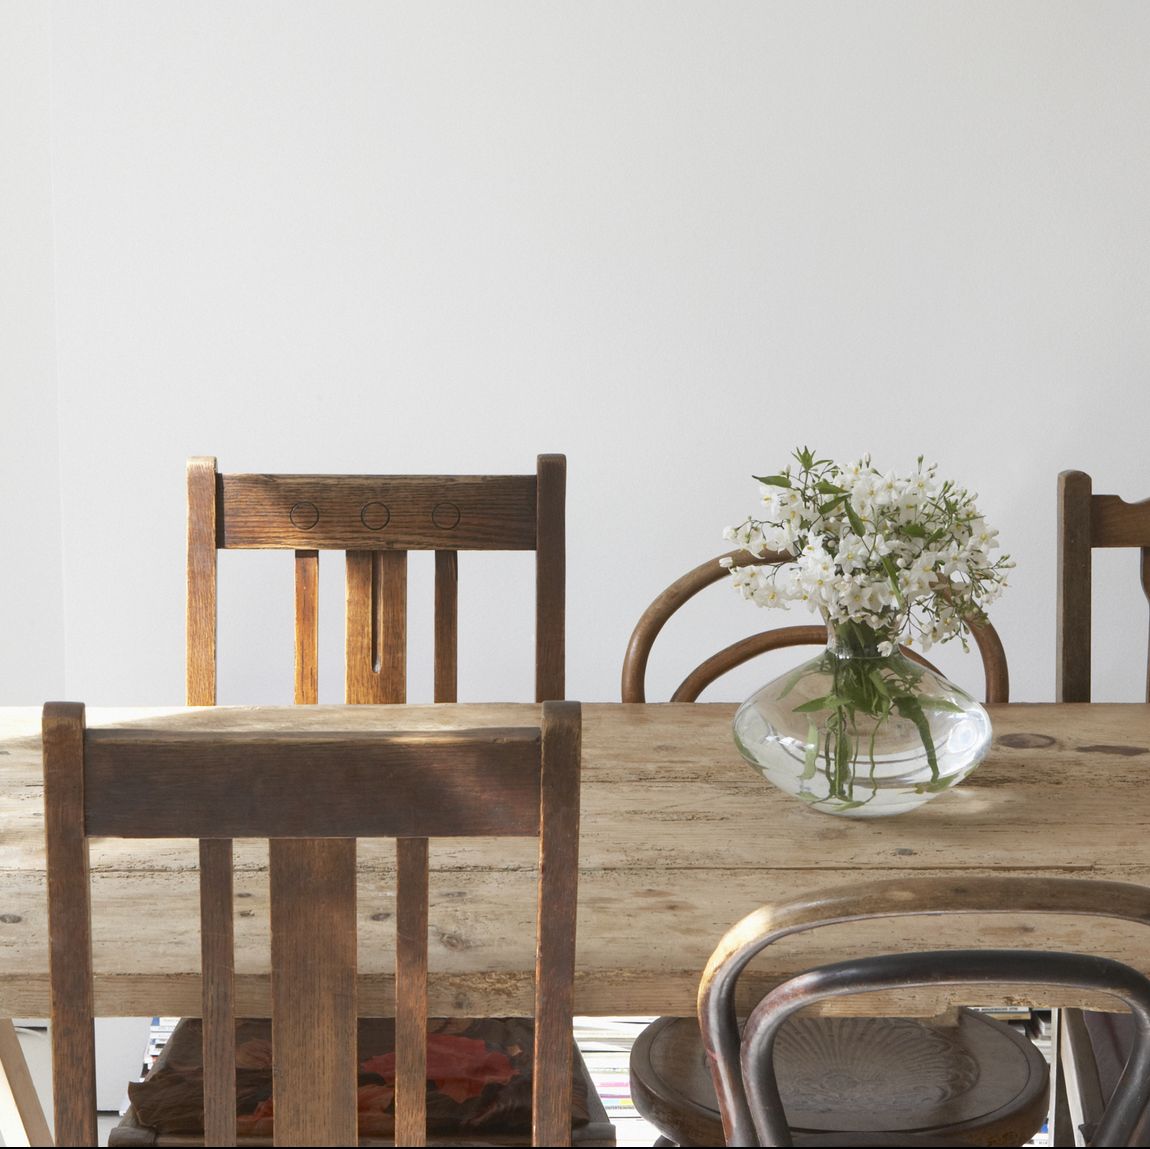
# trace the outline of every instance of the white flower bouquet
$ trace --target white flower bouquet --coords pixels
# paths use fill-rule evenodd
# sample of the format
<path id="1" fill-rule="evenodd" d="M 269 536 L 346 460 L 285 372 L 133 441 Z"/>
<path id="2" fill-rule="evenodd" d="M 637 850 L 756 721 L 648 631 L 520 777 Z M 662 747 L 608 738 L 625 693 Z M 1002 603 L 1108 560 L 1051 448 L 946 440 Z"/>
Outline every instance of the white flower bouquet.
<path id="1" fill-rule="evenodd" d="M 723 534 L 764 563 L 737 565 L 727 558 L 734 585 L 757 605 L 783 607 L 799 601 L 823 616 L 829 630 L 828 650 L 816 667 L 827 677 L 820 695 L 800 700 L 793 710 L 811 719 L 803 751 L 803 779 L 811 780 L 821 756 L 830 797 L 840 804 L 862 805 L 853 790 L 861 752 L 869 747 L 870 777 L 875 780 L 877 738 L 886 722 L 914 725 L 931 774 L 925 785 L 939 788 L 951 784 L 940 773 L 930 712 L 962 709 L 952 696 L 924 685 L 925 668 L 901 656 L 900 643 L 928 650 L 931 645 L 958 637 L 967 648 L 970 623 L 985 620 L 985 607 L 1002 593 L 1012 563 L 1008 555 L 995 556 L 997 535 L 977 509 L 974 494 L 950 480 L 939 481 L 936 467 L 919 460 L 912 473 L 879 472 L 867 456 L 845 468 L 804 448 L 794 453 L 794 463 L 775 474 L 760 476 L 763 512 Z M 779 698 L 794 688 L 795 676 Z"/>

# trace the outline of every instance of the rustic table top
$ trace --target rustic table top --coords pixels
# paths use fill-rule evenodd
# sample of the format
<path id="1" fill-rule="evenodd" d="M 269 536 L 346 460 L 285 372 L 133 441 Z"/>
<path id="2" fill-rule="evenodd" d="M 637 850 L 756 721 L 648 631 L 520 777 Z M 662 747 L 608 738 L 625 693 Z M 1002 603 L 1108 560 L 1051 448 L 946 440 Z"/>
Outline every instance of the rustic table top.
<path id="1" fill-rule="evenodd" d="M 996 740 L 990 756 L 962 786 L 907 815 L 857 822 L 814 812 L 765 783 L 739 756 L 729 734 L 734 707 L 726 704 L 584 705 L 584 754 L 576 1012 L 590 1014 L 691 1014 L 704 961 L 728 925 L 763 903 L 865 879 L 922 874 L 968 878 L 1004 872 L 1150 882 L 1150 704 L 991 706 Z M 91 849 L 97 1011 L 103 1015 L 196 1014 L 200 1005 L 196 853 L 193 843 L 103 839 Z M 531 1013 L 535 842 L 433 840 L 430 919 L 431 1013 Z M 0 708 L 0 1016 L 43 1016 L 47 1010 L 47 956 L 39 709 Z M 834 927 L 771 947 L 750 990 L 824 961 L 860 953 L 974 944 L 1025 945 L 1102 952 L 1150 973 L 1150 932 L 1145 926 L 1061 917 L 1025 920 L 998 915 L 922 922 L 891 920 Z M 383 730 L 530 725 L 539 721 L 536 705 L 88 709 L 88 725 L 174 730 Z M 386 1014 L 392 1005 L 393 843 L 360 843 L 360 1011 Z M 265 1013 L 269 995 L 266 845 L 236 843 L 237 1007 L 242 1014 Z M 935 1012 L 949 1004 L 933 991 L 843 1003 L 859 1012 Z M 994 1001 L 1029 999 L 995 990 Z"/>

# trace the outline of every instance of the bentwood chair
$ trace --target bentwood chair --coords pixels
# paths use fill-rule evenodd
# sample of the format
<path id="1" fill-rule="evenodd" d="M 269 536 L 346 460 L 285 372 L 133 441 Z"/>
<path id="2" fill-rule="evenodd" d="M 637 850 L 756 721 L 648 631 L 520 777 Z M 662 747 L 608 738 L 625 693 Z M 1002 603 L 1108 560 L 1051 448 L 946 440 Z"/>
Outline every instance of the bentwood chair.
<path id="1" fill-rule="evenodd" d="M 729 571 L 720 563 L 728 558 L 736 565 L 770 565 L 790 561 L 789 555 L 767 551 L 759 558 L 745 551 L 735 550 L 701 564 L 672 583 L 644 611 L 629 640 L 622 671 L 622 702 L 646 702 L 645 680 L 648 662 L 655 640 L 672 615 L 708 586 L 729 578 Z M 738 641 L 705 659 L 689 673 L 672 695 L 672 702 L 694 702 L 705 689 L 725 673 L 767 652 L 797 646 L 826 644 L 827 630 L 823 625 L 801 625 L 768 629 Z M 982 658 L 985 680 L 985 698 L 988 703 L 1008 702 L 1009 698 L 1008 666 L 1001 640 L 991 624 L 987 622 L 970 628 Z M 903 646 L 903 653 L 921 664 L 937 669 L 915 652 Z"/>
<path id="2" fill-rule="evenodd" d="M 1133 504 L 1116 495 L 1094 494 L 1091 476 L 1081 471 L 1063 471 L 1058 479 L 1057 661 L 1056 700 L 1063 703 L 1091 701 L 1092 625 L 1092 557 L 1094 548 L 1130 548 L 1140 551 L 1141 587 L 1150 601 L 1150 498 Z M 1062 1012 L 1060 1030 L 1061 1060 L 1065 1073 L 1069 1114 L 1073 1125 L 1094 1124 L 1117 1082 L 1117 1072 L 1131 1045 L 1133 1032 L 1127 1018 L 1070 1010 Z M 1146 668 L 1146 699 L 1150 702 L 1150 652 Z"/>
<path id="3" fill-rule="evenodd" d="M 970 1011 L 960 1011 L 956 1023 L 941 1028 L 912 1019 L 820 1020 L 820 1040 L 842 1051 L 842 1056 L 864 1058 L 881 1069 L 893 1087 L 920 1098 L 917 1120 L 932 1120 L 907 1074 L 915 1058 L 951 1047 L 955 1058 L 974 1058 L 982 1064 L 981 1083 L 965 1101 L 972 1117 L 979 1112 L 986 1120 L 969 1124 L 969 1144 L 980 1144 L 979 1137 L 1013 1137 L 1022 1129 L 1037 1131 L 1044 1115 L 1044 1081 L 1037 1077 L 1038 1055 L 1007 1025 Z M 633 1046 L 630 1065 L 632 1099 L 637 1109 L 673 1144 L 724 1145 L 718 1109 L 694 1019 L 663 1017 L 646 1028 Z M 645 674 L 655 640 L 673 614 L 708 586 L 730 577 L 718 556 L 682 576 L 661 593 L 645 611 L 632 633 L 622 671 L 622 702 L 646 702 Z M 684 678 L 670 701 L 691 702 L 722 675 L 767 651 L 827 642 L 824 625 L 773 628 L 747 637 L 706 658 Z M 880 1122 L 886 1113 L 900 1121 L 885 1102 L 878 1112 L 862 1112 L 860 1106 L 841 1097 L 833 1080 L 813 1078 L 807 1083 L 809 1110 L 818 1112 L 815 1128 L 837 1133 L 857 1128 L 857 1121 Z M 971 629 L 983 661 L 986 702 L 1008 702 L 1008 667 L 1000 639 L 989 621 Z M 760 559 L 741 550 L 724 555 L 739 565 L 788 561 L 788 555 L 768 553 Z M 990 1086 L 994 1080 L 1015 1082 L 1016 1092 Z M 784 1045 L 781 1057 L 801 1056 L 795 1045 Z M 903 648 L 906 655 L 929 666 L 916 652 Z M 1028 1063 L 1035 1072 L 1011 1073 Z M 952 1044 L 939 1046 L 940 1031 Z"/>
<path id="4" fill-rule="evenodd" d="M 981 876 L 977 882 L 942 878 L 908 878 L 824 891 L 757 910 L 730 929 L 713 952 L 700 983 L 697 1016 L 711 1067 L 727 1144 L 753 1146 L 828 1145 L 959 1145 L 972 1143 L 954 1136 L 963 1126 L 904 1125 L 903 1131 L 805 1136 L 794 1134 L 797 1115 L 779 1087 L 779 1054 L 796 1024 L 809 1026 L 818 1019 L 793 1017 L 802 1008 L 860 992 L 949 985 L 1029 985 L 1047 991 L 1086 990 L 1115 997 L 1132 1011 L 1136 1036 L 1119 1085 L 1085 1143 L 1102 1146 L 1141 1145 L 1150 1090 L 1150 981 L 1131 967 L 1103 957 L 1020 950 L 954 950 L 860 958 L 818 968 L 783 981 L 759 1001 L 741 1031 L 735 1012 L 739 981 L 753 959 L 778 940 L 829 925 L 889 917 L 962 914 L 1074 915 L 1119 918 L 1150 926 L 1150 891 L 1138 885 L 1108 881 Z M 934 1089 L 953 1111 L 962 1111 L 961 1082 L 927 1059 L 915 1066 L 923 1090 Z M 881 1092 L 887 1084 L 880 1073 L 864 1072 L 854 1086 Z M 1007 1144 L 989 1138 L 976 1144 Z"/>
<path id="5" fill-rule="evenodd" d="M 369 734 L 175 732 L 133 727 L 86 730 L 82 703 L 50 703 L 44 709 L 43 728 L 56 1145 L 96 1145 L 91 909 L 87 841 L 94 836 L 198 839 L 205 847 L 200 872 L 204 1056 L 200 1075 L 173 1075 L 203 1101 L 205 1144 L 235 1145 L 239 1126 L 255 1124 L 278 1145 L 355 1145 L 360 1135 L 356 1108 L 390 1124 L 390 1138 L 365 1137 L 364 1144 L 426 1144 L 428 887 L 400 872 L 397 887 L 395 1056 L 364 1059 L 357 1045 L 356 840 L 395 837 L 399 846 L 433 837 L 539 837 L 536 934 L 534 1041 L 528 1055 L 531 1105 L 525 1133 L 535 1145 L 570 1145 L 574 1061 L 571 1035 L 579 836 L 580 708 L 576 702 L 547 702 L 538 728 Z M 231 839 L 270 840 L 271 1040 L 262 1093 L 247 1086 L 237 1102 Z M 179 1133 L 143 1143 L 177 1145 L 195 1143 Z M 493 1105 L 501 1084 L 489 1082 L 481 1090 L 484 1103 Z"/>
<path id="6" fill-rule="evenodd" d="M 318 704 L 319 552 L 345 551 L 346 585 L 345 700 L 349 703 L 402 703 L 406 700 L 408 550 L 435 552 L 434 701 L 456 702 L 459 553 L 463 551 L 535 551 L 535 702 L 563 699 L 565 691 L 565 509 L 566 461 L 563 455 L 539 455 L 534 474 L 459 476 L 220 474 L 213 456 L 188 459 L 187 704 L 215 705 L 217 694 L 217 558 L 219 550 L 287 550 L 295 555 L 295 703 Z M 398 882 L 419 884 L 427 881 L 427 842 L 406 837 L 397 844 Z M 578 1139 L 611 1137 L 611 1128 L 577 1050 L 575 1055 L 593 1114 L 592 1125 L 579 1128 Z M 199 1040 L 194 1026 L 181 1021 L 168 1043 L 179 1057 Z M 437 1019 L 439 1030 L 465 1028 L 467 1019 Z M 378 1025 L 364 1021 L 364 1041 L 370 1028 L 378 1040 Z M 202 854 L 224 848 L 209 842 L 201 845 Z"/>

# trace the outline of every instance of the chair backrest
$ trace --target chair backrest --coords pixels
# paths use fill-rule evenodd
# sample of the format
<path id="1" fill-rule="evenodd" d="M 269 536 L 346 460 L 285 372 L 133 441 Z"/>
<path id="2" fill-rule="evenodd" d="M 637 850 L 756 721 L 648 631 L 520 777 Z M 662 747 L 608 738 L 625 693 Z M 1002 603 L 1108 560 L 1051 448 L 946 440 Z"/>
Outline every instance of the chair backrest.
<path id="1" fill-rule="evenodd" d="M 536 954 L 533 1143 L 570 1144 L 571 1020 L 574 970 L 581 736 L 579 703 L 544 703 L 541 728 L 377 734 L 191 733 L 133 727 L 86 730 L 82 703 L 50 703 L 44 709 L 43 730 L 56 1144 L 96 1145 L 89 837 L 270 839 L 271 944 L 275 1138 L 280 1145 L 356 1145 L 356 837 L 396 837 L 398 844 L 434 836 L 537 836 L 540 841 Z M 231 843 L 201 864 L 201 912 L 206 1144 L 236 1144 L 233 926 Z M 425 1144 L 427 957 L 427 887 L 399 884 L 396 896 L 396 1144 Z"/>
<path id="2" fill-rule="evenodd" d="M 791 555 L 767 551 L 761 557 L 737 549 L 703 563 L 675 581 L 654 600 L 641 617 L 630 638 L 623 666 L 621 699 L 628 703 L 646 701 L 645 680 L 647 665 L 655 639 L 673 614 L 704 588 L 730 576 L 721 561 L 730 558 L 736 566 L 784 563 L 791 561 Z M 768 651 L 801 645 L 826 644 L 828 631 L 821 624 L 775 628 L 752 635 L 728 646 L 700 663 L 683 681 L 671 697 L 672 702 L 694 702 L 703 690 L 723 674 Z M 997 633 L 989 622 L 970 627 L 983 661 L 985 680 L 985 700 L 989 703 L 1009 702 L 1009 677 L 1004 649 Z M 938 669 L 914 651 L 902 647 L 904 655 L 934 670 Z"/>
<path id="3" fill-rule="evenodd" d="M 740 1036 L 735 1007 L 735 993 L 739 977 L 756 955 L 780 939 L 817 928 L 865 919 L 925 915 L 1003 913 L 1076 915 L 1119 918 L 1150 926 L 1150 889 L 1130 883 L 1099 880 L 989 876 L 970 881 L 959 878 L 905 878 L 849 886 L 759 908 L 728 930 L 710 957 L 699 986 L 698 1015 L 704 1046 L 708 1053 L 728 1144 L 756 1145 L 756 1133 L 740 1067 Z"/>
<path id="4" fill-rule="evenodd" d="M 1150 980 L 1128 966 L 1106 958 L 1077 954 L 1008 950 L 952 950 L 877 956 L 823 966 L 783 982 L 761 1000 L 747 1021 L 741 1045 L 741 1073 L 759 1146 L 789 1146 L 793 1145 L 772 1062 L 773 1043 L 782 1024 L 798 1010 L 830 999 L 860 993 L 920 986 L 1006 984 L 1094 990 L 1116 996 L 1128 1006 L 1135 1017 L 1135 1041 L 1121 1078 L 1089 1143 L 1117 1147 L 1144 1143 L 1133 1136 L 1150 1100 Z"/>
<path id="5" fill-rule="evenodd" d="M 1056 699 L 1061 702 L 1089 702 L 1091 697 L 1091 647 L 1092 549 L 1100 547 L 1125 547 L 1141 549 L 1141 585 L 1150 602 L 1150 498 L 1131 504 L 1118 496 L 1092 494 L 1092 478 L 1082 471 L 1065 471 L 1059 475 L 1057 627 L 1057 666 Z M 1148 644 L 1146 698 L 1150 702 L 1150 648 Z"/>
<path id="6" fill-rule="evenodd" d="M 472 550 L 535 550 L 536 558 L 535 701 L 562 699 L 565 692 L 565 456 L 539 455 L 535 475 L 408 476 L 218 474 L 214 457 L 195 457 L 188 460 L 187 704 L 216 704 L 217 550 L 222 549 L 274 549 L 295 551 L 295 702 L 318 703 L 318 581 L 320 549 L 346 551 L 347 609 L 346 638 L 346 702 L 351 703 L 402 703 L 406 697 L 407 551 L 435 551 L 434 701 L 456 702 L 458 552 Z"/>

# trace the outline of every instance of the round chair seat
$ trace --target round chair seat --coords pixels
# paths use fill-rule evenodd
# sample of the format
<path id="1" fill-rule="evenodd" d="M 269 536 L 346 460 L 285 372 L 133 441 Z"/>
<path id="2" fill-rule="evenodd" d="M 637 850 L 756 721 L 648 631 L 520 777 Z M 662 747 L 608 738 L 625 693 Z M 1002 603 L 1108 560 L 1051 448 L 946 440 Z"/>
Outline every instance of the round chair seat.
<path id="1" fill-rule="evenodd" d="M 796 1017 L 786 1023 L 777 1040 L 773 1059 L 788 1123 L 796 1136 L 859 1133 L 921 1136 L 972 1145 L 1022 1145 L 1040 1129 L 1047 1112 L 1048 1065 L 1036 1046 L 1008 1025 L 969 1010 L 959 1010 L 956 1023 L 942 1024 L 904 1018 Z M 724 1146 L 721 1118 L 695 1018 L 662 1018 L 645 1029 L 631 1051 L 631 1092 L 636 1109 L 668 1138 L 681 1145 Z"/>

